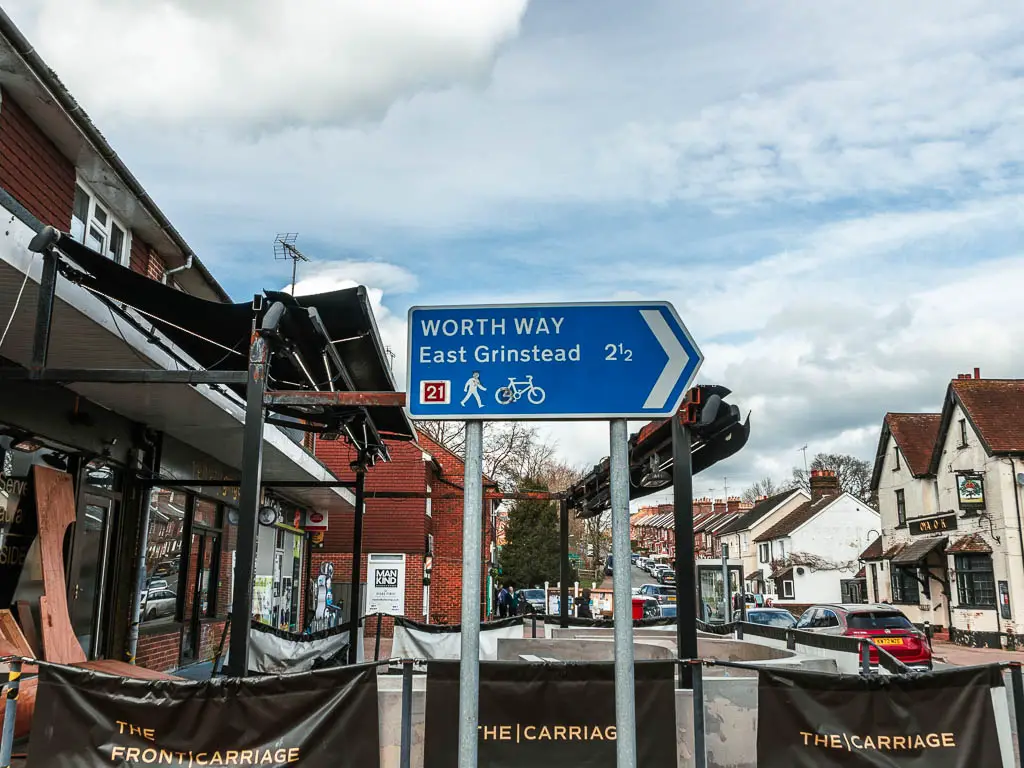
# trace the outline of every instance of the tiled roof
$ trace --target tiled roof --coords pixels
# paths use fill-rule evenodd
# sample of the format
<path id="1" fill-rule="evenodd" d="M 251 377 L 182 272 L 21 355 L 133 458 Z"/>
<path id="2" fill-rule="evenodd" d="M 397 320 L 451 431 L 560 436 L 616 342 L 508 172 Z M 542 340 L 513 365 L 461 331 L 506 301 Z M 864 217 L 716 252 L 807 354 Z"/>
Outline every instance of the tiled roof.
<path id="1" fill-rule="evenodd" d="M 930 459 L 937 441 L 941 420 L 941 413 L 888 413 L 885 418 L 896 443 L 912 474 L 917 478 L 928 474 Z"/>
<path id="2" fill-rule="evenodd" d="M 837 496 L 827 495 L 813 503 L 809 501 L 803 504 L 755 539 L 756 542 L 768 541 L 788 536 L 794 531 L 836 500 Z"/>
<path id="3" fill-rule="evenodd" d="M 947 553 L 991 553 L 993 550 L 981 535 L 982 534 L 975 533 L 956 540 L 952 545 L 947 548 Z"/>
<path id="4" fill-rule="evenodd" d="M 883 554 L 882 549 L 882 538 L 879 536 L 860 554 L 859 559 L 865 561 L 878 560 L 882 559 Z"/>
<path id="5" fill-rule="evenodd" d="M 1024 453 L 1024 380 L 966 379 L 956 379 L 951 382 L 951 387 L 989 450 L 994 453 Z"/>
<path id="6" fill-rule="evenodd" d="M 767 515 L 797 491 L 796 489 L 789 489 L 757 502 L 752 508 L 741 514 L 719 531 L 723 534 L 736 532 L 750 529 L 757 522 Z"/>
<path id="7" fill-rule="evenodd" d="M 907 544 L 905 543 L 897 543 L 887 549 L 882 555 L 881 559 L 890 560 L 898 555 L 906 548 Z"/>

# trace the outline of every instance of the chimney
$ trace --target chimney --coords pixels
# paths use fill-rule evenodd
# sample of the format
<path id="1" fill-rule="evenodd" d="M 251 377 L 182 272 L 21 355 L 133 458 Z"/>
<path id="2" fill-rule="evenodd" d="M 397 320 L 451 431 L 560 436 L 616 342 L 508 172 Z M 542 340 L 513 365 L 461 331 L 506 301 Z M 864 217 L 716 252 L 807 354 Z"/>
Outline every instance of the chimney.
<path id="1" fill-rule="evenodd" d="M 976 367 L 974 369 L 974 379 L 981 379 L 980 372 L 980 368 Z"/>
<path id="2" fill-rule="evenodd" d="M 815 503 L 826 496 L 838 496 L 840 492 L 839 482 L 835 472 L 831 470 L 812 470 L 810 480 L 811 503 Z"/>

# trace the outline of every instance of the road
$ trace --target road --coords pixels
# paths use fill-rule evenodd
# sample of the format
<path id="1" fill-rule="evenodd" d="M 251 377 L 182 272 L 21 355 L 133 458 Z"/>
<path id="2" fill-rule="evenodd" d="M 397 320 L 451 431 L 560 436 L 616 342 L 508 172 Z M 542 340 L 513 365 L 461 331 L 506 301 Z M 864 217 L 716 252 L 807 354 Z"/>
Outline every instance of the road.
<path id="1" fill-rule="evenodd" d="M 649 574 L 637 567 L 630 565 L 631 577 L 631 587 L 637 588 L 649 583 L 657 583 L 655 579 Z M 612 589 L 613 584 L 613 580 L 611 576 L 606 576 L 600 587 L 604 589 Z"/>

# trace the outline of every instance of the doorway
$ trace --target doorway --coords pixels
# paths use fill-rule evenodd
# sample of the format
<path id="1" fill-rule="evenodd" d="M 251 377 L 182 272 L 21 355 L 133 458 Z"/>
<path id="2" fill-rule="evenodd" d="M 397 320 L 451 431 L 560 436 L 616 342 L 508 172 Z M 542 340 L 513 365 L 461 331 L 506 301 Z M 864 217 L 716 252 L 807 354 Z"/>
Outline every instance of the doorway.
<path id="1" fill-rule="evenodd" d="M 101 621 L 104 607 L 104 585 L 108 562 L 110 530 L 116 502 L 112 499 L 86 494 L 80 506 L 74 531 L 68 578 L 68 604 L 71 623 L 76 636 L 87 658 L 94 659 L 101 655 L 103 625 Z"/>

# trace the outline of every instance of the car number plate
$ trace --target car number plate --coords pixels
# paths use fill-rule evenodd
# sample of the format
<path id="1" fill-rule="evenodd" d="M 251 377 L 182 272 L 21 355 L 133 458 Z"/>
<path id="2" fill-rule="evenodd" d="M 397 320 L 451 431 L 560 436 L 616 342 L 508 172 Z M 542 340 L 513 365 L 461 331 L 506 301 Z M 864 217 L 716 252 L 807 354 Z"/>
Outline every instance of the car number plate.
<path id="1" fill-rule="evenodd" d="M 903 638 L 878 638 L 873 641 L 879 645 L 903 645 Z"/>
<path id="2" fill-rule="evenodd" d="M 676 602 L 676 596 L 668 596 L 668 601 L 671 602 Z"/>

